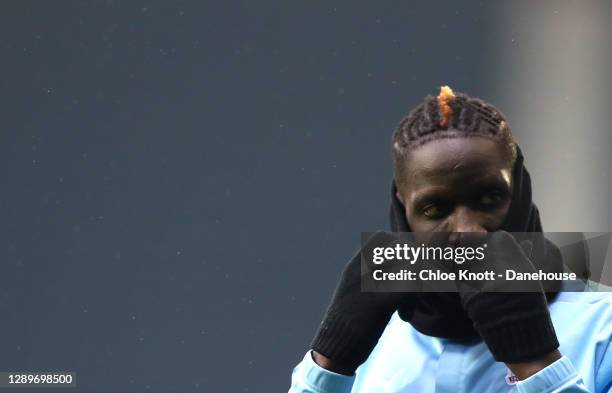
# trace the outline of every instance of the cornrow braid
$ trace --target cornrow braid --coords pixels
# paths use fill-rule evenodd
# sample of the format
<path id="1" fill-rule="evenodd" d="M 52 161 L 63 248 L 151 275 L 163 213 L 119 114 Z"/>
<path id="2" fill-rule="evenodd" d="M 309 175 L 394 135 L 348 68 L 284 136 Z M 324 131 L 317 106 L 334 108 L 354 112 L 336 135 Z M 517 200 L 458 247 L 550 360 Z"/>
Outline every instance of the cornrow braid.
<path id="1" fill-rule="evenodd" d="M 500 110 L 478 98 L 471 97 L 462 93 L 455 93 L 449 86 L 442 86 L 437 97 L 429 95 L 405 117 L 401 120 L 392 137 L 393 148 L 392 153 L 396 174 L 401 174 L 403 161 L 411 149 L 437 139 L 461 137 L 484 137 L 497 140 L 506 145 L 511 155 L 512 161 L 516 160 L 517 148 L 511 130 L 505 117 Z"/>

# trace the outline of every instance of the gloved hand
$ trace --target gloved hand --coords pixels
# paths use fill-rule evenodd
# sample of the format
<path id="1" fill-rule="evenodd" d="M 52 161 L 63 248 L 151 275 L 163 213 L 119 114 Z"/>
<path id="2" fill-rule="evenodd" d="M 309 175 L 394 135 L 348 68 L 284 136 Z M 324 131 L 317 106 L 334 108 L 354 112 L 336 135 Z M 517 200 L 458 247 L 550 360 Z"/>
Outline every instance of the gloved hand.
<path id="1" fill-rule="evenodd" d="M 362 292 L 361 287 L 362 272 L 361 265 L 361 252 L 371 255 L 373 247 L 387 246 L 398 239 L 388 233 L 378 232 L 371 237 L 357 254 L 346 265 L 326 313 L 311 344 L 312 349 L 330 359 L 337 368 L 348 374 L 352 374 L 356 368 L 366 360 L 378 341 L 394 311 L 402 304 L 407 309 L 415 294 L 396 292 Z M 370 274 L 369 270 L 362 274 Z"/>
<path id="2" fill-rule="evenodd" d="M 462 304 L 473 323 L 475 328 L 483 339 L 496 360 L 501 362 L 512 363 L 528 361 L 546 355 L 557 349 L 559 345 L 550 316 L 547 301 L 540 281 L 532 281 L 506 282 L 499 278 L 494 281 L 466 282 L 459 281 L 458 286 Z M 486 240 L 487 246 L 484 264 L 480 265 L 484 269 L 492 268 L 498 273 L 505 273 L 505 269 L 511 269 L 522 272 L 537 272 L 529 257 L 533 246 L 532 241 L 526 240 L 519 245 L 509 232 L 499 231 L 488 235 Z M 507 292 L 519 288 L 521 292 Z M 471 265 L 478 269 L 478 264 Z"/>

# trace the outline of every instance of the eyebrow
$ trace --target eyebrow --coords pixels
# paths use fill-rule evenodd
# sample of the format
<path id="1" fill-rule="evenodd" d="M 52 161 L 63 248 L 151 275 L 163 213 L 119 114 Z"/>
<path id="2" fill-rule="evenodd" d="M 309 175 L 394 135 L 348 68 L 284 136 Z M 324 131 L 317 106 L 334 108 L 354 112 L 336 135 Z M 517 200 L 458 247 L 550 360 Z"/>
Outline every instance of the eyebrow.
<path id="1" fill-rule="evenodd" d="M 449 187 L 431 187 L 421 191 L 420 191 L 412 195 L 411 200 L 411 204 L 415 206 L 419 207 L 430 201 L 441 200 L 446 199 L 437 195 L 444 193 Z"/>
<path id="2" fill-rule="evenodd" d="M 449 199 L 445 196 L 439 195 L 446 193 L 448 190 L 455 191 L 455 188 L 447 186 L 433 186 L 414 193 L 411 197 L 411 202 L 413 205 L 418 207 L 430 201 L 442 200 Z M 475 189 L 479 188 L 494 187 L 500 188 L 504 191 L 510 193 L 511 189 L 511 185 L 508 184 L 501 174 L 489 175 L 476 179 L 465 185 L 465 188 Z"/>

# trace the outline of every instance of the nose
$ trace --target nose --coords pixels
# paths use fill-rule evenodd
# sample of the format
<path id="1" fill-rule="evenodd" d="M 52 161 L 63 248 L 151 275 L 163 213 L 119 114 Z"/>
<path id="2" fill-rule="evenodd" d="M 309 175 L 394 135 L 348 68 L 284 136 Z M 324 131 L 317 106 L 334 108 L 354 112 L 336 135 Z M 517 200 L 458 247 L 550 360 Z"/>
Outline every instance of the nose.
<path id="1" fill-rule="evenodd" d="M 463 206 L 458 206 L 449 218 L 449 227 L 451 232 L 464 232 L 487 233 L 484 223 L 481 216 L 478 212 Z"/>

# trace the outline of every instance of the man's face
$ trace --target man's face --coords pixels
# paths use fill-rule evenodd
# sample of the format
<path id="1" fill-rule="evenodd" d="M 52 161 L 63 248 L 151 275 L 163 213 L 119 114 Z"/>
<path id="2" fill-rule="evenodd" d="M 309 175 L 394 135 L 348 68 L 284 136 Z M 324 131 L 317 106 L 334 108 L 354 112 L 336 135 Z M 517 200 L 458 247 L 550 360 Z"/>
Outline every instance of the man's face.
<path id="1" fill-rule="evenodd" d="M 404 173 L 407 178 L 401 180 L 402 187 L 398 192 L 398 198 L 405 206 L 407 220 L 413 232 L 487 232 L 499 230 L 509 209 L 512 192 L 512 163 L 508 150 L 500 142 L 480 137 L 459 137 L 431 141 L 410 151 L 409 156 L 405 161 Z"/>

